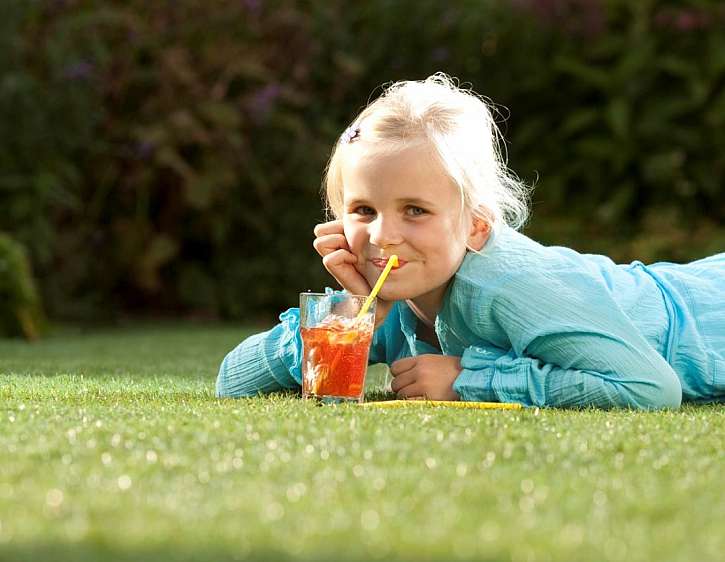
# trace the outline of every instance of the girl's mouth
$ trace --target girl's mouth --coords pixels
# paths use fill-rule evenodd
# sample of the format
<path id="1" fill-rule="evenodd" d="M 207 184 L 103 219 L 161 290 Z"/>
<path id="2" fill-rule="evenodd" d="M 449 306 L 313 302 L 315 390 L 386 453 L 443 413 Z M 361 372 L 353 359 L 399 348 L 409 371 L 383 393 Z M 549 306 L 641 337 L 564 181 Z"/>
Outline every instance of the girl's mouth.
<path id="1" fill-rule="evenodd" d="M 384 269 L 388 262 L 388 258 L 374 258 L 369 261 L 376 267 L 380 269 Z M 397 270 L 406 265 L 406 261 L 399 258 L 398 261 L 398 265 L 392 267 L 392 270 Z"/>

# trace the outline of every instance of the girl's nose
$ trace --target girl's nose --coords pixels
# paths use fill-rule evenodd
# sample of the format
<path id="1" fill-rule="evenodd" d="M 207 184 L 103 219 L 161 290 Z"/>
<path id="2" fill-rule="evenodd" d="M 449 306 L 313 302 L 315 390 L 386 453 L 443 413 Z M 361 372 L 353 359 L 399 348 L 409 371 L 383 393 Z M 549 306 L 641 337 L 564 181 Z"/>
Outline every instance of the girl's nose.
<path id="1" fill-rule="evenodd" d="M 380 213 L 368 226 L 369 240 L 372 245 L 380 247 L 397 245 L 403 241 L 399 230 L 394 220 L 384 218 Z"/>

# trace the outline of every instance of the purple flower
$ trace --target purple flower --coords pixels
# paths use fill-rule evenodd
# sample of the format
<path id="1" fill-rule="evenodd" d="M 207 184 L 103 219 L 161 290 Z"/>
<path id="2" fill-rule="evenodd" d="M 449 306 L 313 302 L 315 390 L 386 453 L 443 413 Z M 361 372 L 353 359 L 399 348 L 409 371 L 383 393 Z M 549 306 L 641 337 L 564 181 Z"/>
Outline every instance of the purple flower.
<path id="1" fill-rule="evenodd" d="M 435 62 L 442 62 L 448 60 L 449 56 L 449 50 L 444 47 L 436 47 L 431 53 L 431 60 Z"/>
<path id="2" fill-rule="evenodd" d="M 669 10 L 665 10 L 661 11 L 655 15 L 654 20 L 655 25 L 661 28 L 669 29 L 684 32 L 688 32 L 700 29 L 703 29 L 717 25 L 717 16 L 713 20 L 713 15 L 703 11 L 682 9 L 677 11 Z"/>
<path id="3" fill-rule="evenodd" d="M 63 71 L 63 77 L 68 80 L 75 81 L 81 81 L 88 80 L 91 76 L 95 68 L 93 64 L 87 61 L 79 61 L 79 62 L 71 64 L 65 67 Z"/>
<path id="4" fill-rule="evenodd" d="M 262 4 L 261 0 L 242 0 L 241 3 L 244 8 L 249 12 L 253 14 L 259 13 Z"/>
<path id="5" fill-rule="evenodd" d="M 60 11 L 66 8 L 69 4 L 69 0 L 49 0 L 47 3 L 49 8 L 54 11 Z"/>
<path id="6" fill-rule="evenodd" d="M 559 0 L 513 0 L 513 4 L 514 6 L 534 14 L 540 18 L 548 22 L 552 22 L 562 15 L 562 2 Z"/>
<path id="7" fill-rule="evenodd" d="M 606 10 L 602 0 L 512 0 L 513 5 L 521 10 L 527 11 L 546 25 L 556 25 L 569 34 L 590 37 L 598 35 L 606 30 Z"/>
<path id="8" fill-rule="evenodd" d="M 255 119 L 260 120 L 264 118 L 272 110 L 275 103 L 281 93 L 281 86 L 277 83 L 271 83 L 264 86 L 253 93 L 248 103 L 248 106 Z"/>
<path id="9" fill-rule="evenodd" d="M 688 31 L 695 28 L 697 25 L 697 19 L 692 13 L 680 12 L 675 20 L 675 27 L 680 30 L 684 31 Z"/>
<path id="10" fill-rule="evenodd" d="M 155 148 L 155 143 L 147 140 L 144 140 L 137 143 L 135 147 L 135 151 L 138 158 L 142 160 L 148 160 L 154 152 Z"/>

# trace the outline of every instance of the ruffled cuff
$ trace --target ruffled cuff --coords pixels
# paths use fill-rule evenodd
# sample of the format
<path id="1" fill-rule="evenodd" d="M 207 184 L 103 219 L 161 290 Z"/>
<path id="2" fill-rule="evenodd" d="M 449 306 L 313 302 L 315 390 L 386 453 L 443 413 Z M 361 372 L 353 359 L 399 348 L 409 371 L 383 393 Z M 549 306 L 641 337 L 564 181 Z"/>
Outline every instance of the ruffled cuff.
<path id="1" fill-rule="evenodd" d="M 453 390 L 465 401 L 499 402 L 499 398 L 493 390 L 494 364 L 499 355 L 487 349 L 476 346 L 471 346 L 465 350 L 461 358 L 462 370 L 453 384 Z"/>
<path id="2" fill-rule="evenodd" d="M 269 331 L 249 336 L 225 357 L 220 367 L 216 383 L 216 393 L 218 397 L 231 397 L 252 396 L 284 389 L 298 389 L 301 385 L 301 361 L 302 349 L 299 331 L 299 310 L 291 309 L 279 316 L 282 322 Z"/>
<path id="3" fill-rule="evenodd" d="M 269 392 L 280 388 L 275 378 L 271 376 L 267 361 L 264 356 L 265 338 L 268 334 L 267 332 L 251 336 L 240 344 L 225 357 L 220 367 L 216 383 L 216 396 L 221 397 L 230 397 L 253 396 L 259 393 Z"/>
<path id="4" fill-rule="evenodd" d="M 302 363 L 302 342 L 300 330 L 300 322 L 299 309 L 293 307 L 280 315 L 281 324 L 271 331 L 265 343 L 265 357 L 269 358 L 268 364 L 271 372 L 280 385 L 286 388 L 299 388 L 302 383 L 301 367 Z"/>
<path id="5" fill-rule="evenodd" d="M 499 400 L 493 391 L 492 386 L 492 373 L 487 370 L 471 370 L 463 369 L 453 384 L 453 389 L 460 397 L 462 401 L 498 402 Z"/>

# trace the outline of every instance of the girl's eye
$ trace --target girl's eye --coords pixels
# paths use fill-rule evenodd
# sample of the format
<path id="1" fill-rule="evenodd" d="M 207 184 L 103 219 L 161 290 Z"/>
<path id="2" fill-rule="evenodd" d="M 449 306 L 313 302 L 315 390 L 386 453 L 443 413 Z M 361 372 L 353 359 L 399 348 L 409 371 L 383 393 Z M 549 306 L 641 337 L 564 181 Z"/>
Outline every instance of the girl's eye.
<path id="1" fill-rule="evenodd" d="M 375 210 L 372 208 L 368 206 L 357 206 L 353 211 L 353 213 L 366 216 L 375 214 Z"/>
<path id="2" fill-rule="evenodd" d="M 406 209 L 406 213 L 410 216 L 419 216 L 427 214 L 426 210 L 422 208 L 414 206 L 411 206 Z"/>

